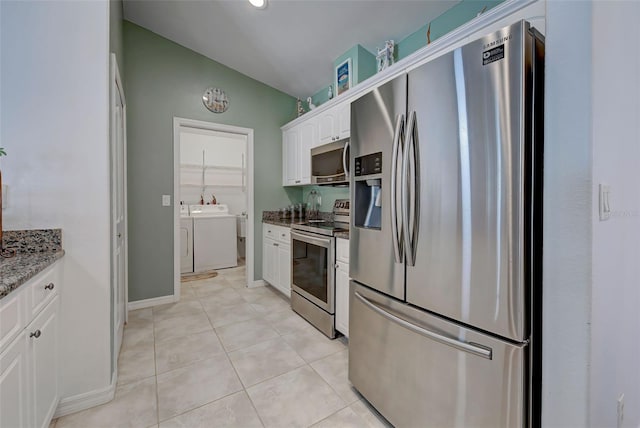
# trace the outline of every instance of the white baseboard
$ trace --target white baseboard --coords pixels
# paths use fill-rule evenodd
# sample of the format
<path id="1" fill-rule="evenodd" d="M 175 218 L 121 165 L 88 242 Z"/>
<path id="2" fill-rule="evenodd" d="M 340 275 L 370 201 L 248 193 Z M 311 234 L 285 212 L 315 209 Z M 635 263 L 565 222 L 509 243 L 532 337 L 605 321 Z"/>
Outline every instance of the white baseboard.
<path id="1" fill-rule="evenodd" d="M 127 309 L 128 311 L 146 308 L 160 305 L 170 303 L 176 302 L 175 295 L 170 295 L 168 296 L 164 296 L 153 298 L 141 300 L 130 302 L 127 305 Z"/>
<path id="2" fill-rule="evenodd" d="M 115 372 L 109 385 L 102 389 L 91 391 L 74 396 L 61 399 L 54 414 L 54 419 L 70 414 L 74 413 L 109 402 L 114 398 L 117 381 L 117 375 Z"/>
<path id="3" fill-rule="evenodd" d="M 253 288 L 267 285 L 267 282 L 262 279 L 258 280 L 256 280 L 252 282 L 249 286 L 249 288 Z"/>

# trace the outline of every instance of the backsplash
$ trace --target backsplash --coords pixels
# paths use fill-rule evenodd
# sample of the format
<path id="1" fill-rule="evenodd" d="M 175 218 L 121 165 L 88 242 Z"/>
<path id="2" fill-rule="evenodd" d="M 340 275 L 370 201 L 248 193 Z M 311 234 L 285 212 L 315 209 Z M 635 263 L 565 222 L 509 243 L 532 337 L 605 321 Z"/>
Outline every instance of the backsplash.
<path id="1" fill-rule="evenodd" d="M 312 189 L 320 194 L 321 198 L 320 211 L 329 212 L 333 211 L 333 206 L 336 199 L 350 199 L 350 194 L 349 187 L 314 186 L 305 186 L 303 190 L 302 202 L 307 203 L 307 198 Z"/>

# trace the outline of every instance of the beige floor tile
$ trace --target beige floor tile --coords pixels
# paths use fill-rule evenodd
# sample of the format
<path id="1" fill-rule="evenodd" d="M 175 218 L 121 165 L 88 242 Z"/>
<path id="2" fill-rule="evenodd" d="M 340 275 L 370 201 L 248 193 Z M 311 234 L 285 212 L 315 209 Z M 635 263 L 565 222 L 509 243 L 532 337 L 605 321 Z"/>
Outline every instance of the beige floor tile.
<path id="1" fill-rule="evenodd" d="M 154 344 L 152 341 L 139 342 L 135 345 L 122 348 L 118 360 L 118 385 L 122 385 L 153 376 L 156 374 Z"/>
<path id="2" fill-rule="evenodd" d="M 178 317 L 182 316 L 193 315 L 203 311 L 202 306 L 198 300 L 183 300 L 178 302 L 157 306 L 153 308 L 153 317 L 155 322 Z"/>
<path id="3" fill-rule="evenodd" d="M 193 363 L 192 365 L 161 374 L 157 376 L 158 392 L 158 410 L 160 422 L 171 418 L 238 391 L 242 390 L 242 385 L 226 355 L 222 354 L 210 359 Z"/>
<path id="4" fill-rule="evenodd" d="M 260 313 L 265 314 L 281 311 L 287 308 L 290 308 L 290 303 L 280 296 L 273 295 L 271 296 L 263 296 L 251 303 L 254 309 Z"/>
<path id="5" fill-rule="evenodd" d="M 147 427 L 157 424 L 156 389 L 156 381 L 154 377 L 145 380 L 121 386 L 116 389 L 115 398 L 111 402 L 57 419 L 56 428 L 70 428 L 133 427 Z"/>
<path id="6" fill-rule="evenodd" d="M 289 308 L 283 311 L 267 314 L 262 318 L 270 323 L 272 327 L 282 335 L 292 334 L 299 332 L 303 332 L 312 329 L 316 330 L 312 325 Z"/>
<path id="7" fill-rule="evenodd" d="M 155 336 L 156 342 L 172 339 L 186 335 L 212 330 L 212 327 L 205 313 L 203 311 L 196 314 L 168 319 L 155 322 Z"/>
<path id="8" fill-rule="evenodd" d="M 204 296 L 201 296 L 200 300 L 205 310 L 207 310 L 211 307 L 226 306 L 231 306 L 241 304 L 245 302 L 236 290 L 227 285 L 225 288 L 209 293 Z"/>
<path id="9" fill-rule="evenodd" d="M 308 362 L 312 362 L 343 350 L 346 349 L 344 343 L 336 339 L 331 340 L 315 329 L 315 328 L 282 336 L 285 341 L 294 348 L 299 355 Z"/>
<path id="10" fill-rule="evenodd" d="M 288 372 L 306 364 L 304 360 L 287 344 L 280 337 L 268 341 L 236 351 L 229 353 L 229 357 L 245 387 L 253 385 L 262 381 Z"/>
<path id="11" fill-rule="evenodd" d="M 348 349 L 337 353 L 316 361 L 310 364 L 313 369 L 336 391 L 345 402 L 352 403 L 360 399 L 360 395 L 356 393 L 348 378 Z"/>
<path id="12" fill-rule="evenodd" d="M 209 359 L 216 355 L 224 353 L 224 349 L 217 336 L 213 330 L 211 330 L 156 343 L 156 369 L 158 374 L 186 366 L 194 362 Z"/>
<path id="13" fill-rule="evenodd" d="M 227 280 L 219 280 L 215 282 L 210 282 L 200 285 L 192 287 L 194 292 L 198 298 L 205 297 L 211 294 L 231 287 Z"/>
<path id="14" fill-rule="evenodd" d="M 335 413 L 323 420 L 312 426 L 312 428 L 363 428 L 369 426 L 368 422 L 355 413 L 351 408 L 347 407 Z"/>
<path id="15" fill-rule="evenodd" d="M 198 298 L 193 287 L 189 286 L 185 286 L 185 284 L 181 285 L 180 294 L 180 301 L 182 301 L 197 300 Z"/>
<path id="16" fill-rule="evenodd" d="M 258 287 L 239 289 L 236 291 L 241 295 L 243 299 L 250 303 L 254 302 L 265 296 L 274 297 L 276 292 L 272 287 L 266 286 L 262 286 Z"/>
<path id="17" fill-rule="evenodd" d="M 249 320 L 219 327 L 215 329 L 227 352 L 233 351 L 253 345 L 265 341 L 279 337 L 278 333 L 266 323 L 260 320 L 253 319 Z"/>
<path id="18" fill-rule="evenodd" d="M 247 281 L 245 277 L 234 279 L 229 279 L 228 281 L 232 288 L 236 289 L 240 289 L 248 287 L 247 286 Z"/>
<path id="19" fill-rule="evenodd" d="M 359 400 L 349 406 L 349 408 L 361 418 L 367 422 L 367 427 L 376 428 L 393 428 L 393 426 L 365 400 Z"/>
<path id="20" fill-rule="evenodd" d="M 159 428 L 199 428 L 218 427 L 241 428 L 261 428 L 263 426 L 251 402 L 245 392 L 243 391 L 231 395 L 161 423 Z"/>
<path id="21" fill-rule="evenodd" d="M 143 343 L 149 343 L 153 344 L 154 340 L 154 325 L 152 321 L 141 324 L 127 324 L 124 329 L 122 346 L 122 350 L 127 349 L 130 347 L 134 347 Z"/>
<path id="22" fill-rule="evenodd" d="M 247 392 L 264 424 L 268 427 L 306 427 L 323 419 L 346 406 L 344 401 L 307 365 L 293 371 L 269 380 L 265 381 L 247 389 Z"/>
<path id="23" fill-rule="evenodd" d="M 259 317 L 259 313 L 254 310 L 250 304 L 245 302 L 236 305 L 222 306 L 218 305 L 208 304 L 206 312 L 213 327 L 218 327 L 251 319 Z"/>
<path id="24" fill-rule="evenodd" d="M 140 323 L 144 324 L 146 322 L 153 322 L 153 317 L 152 308 L 145 308 L 136 310 L 129 311 L 127 317 L 129 325 Z"/>

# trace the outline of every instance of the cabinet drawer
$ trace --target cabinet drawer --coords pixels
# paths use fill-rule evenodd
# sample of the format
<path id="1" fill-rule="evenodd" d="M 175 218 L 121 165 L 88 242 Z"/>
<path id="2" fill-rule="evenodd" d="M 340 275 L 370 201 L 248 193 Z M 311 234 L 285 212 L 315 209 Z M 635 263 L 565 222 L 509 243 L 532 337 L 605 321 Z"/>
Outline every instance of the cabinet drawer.
<path id="1" fill-rule="evenodd" d="M 282 243 L 287 244 L 287 246 L 290 242 L 290 228 L 283 227 L 279 227 L 276 231 L 277 235 L 276 239 Z"/>
<path id="2" fill-rule="evenodd" d="M 0 353 L 8 343 L 23 329 L 25 322 L 24 314 L 25 310 L 24 294 L 19 290 L 15 290 L 12 294 L 5 297 L 0 301 Z"/>
<path id="3" fill-rule="evenodd" d="M 28 293 L 30 302 L 31 315 L 34 316 L 38 314 L 54 296 L 58 294 L 59 283 L 57 274 L 58 270 L 50 267 L 31 280 L 30 289 Z"/>
<path id="4" fill-rule="evenodd" d="M 276 234 L 275 230 L 277 226 L 272 225 L 265 223 L 263 223 L 263 237 L 266 238 L 272 239 L 276 239 Z"/>
<path id="5" fill-rule="evenodd" d="M 336 260 L 346 263 L 349 263 L 349 240 L 340 238 L 336 239 Z"/>

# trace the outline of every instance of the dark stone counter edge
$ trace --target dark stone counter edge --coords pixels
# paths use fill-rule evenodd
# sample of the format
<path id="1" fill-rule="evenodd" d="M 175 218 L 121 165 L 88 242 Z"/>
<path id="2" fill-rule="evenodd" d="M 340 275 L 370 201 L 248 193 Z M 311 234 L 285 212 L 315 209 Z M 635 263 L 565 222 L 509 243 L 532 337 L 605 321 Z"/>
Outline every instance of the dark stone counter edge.
<path id="1" fill-rule="evenodd" d="M 282 220 L 263 219 L 262 223 L 265 223 L 283 227 L 287 227 L 290 228 L 292 224 L 300 223 L 300 221 Z M 336 239 L 337 238 L 346 239 L 349 239 L 349 232 L 339 232 L 335 234 Z"/>
<path id="2" fill-rule="evenodd" d="M 61 249 L 55 251 L 26 254 L 17 253 L 15 257 L 8 259 L 1 259 L 6 261 L 0 265 L 0 299 L 5 297 L 58 260 L 64 256 L 65 251 Z M 8 262 L 8 265 L 3 264 Z"/>

